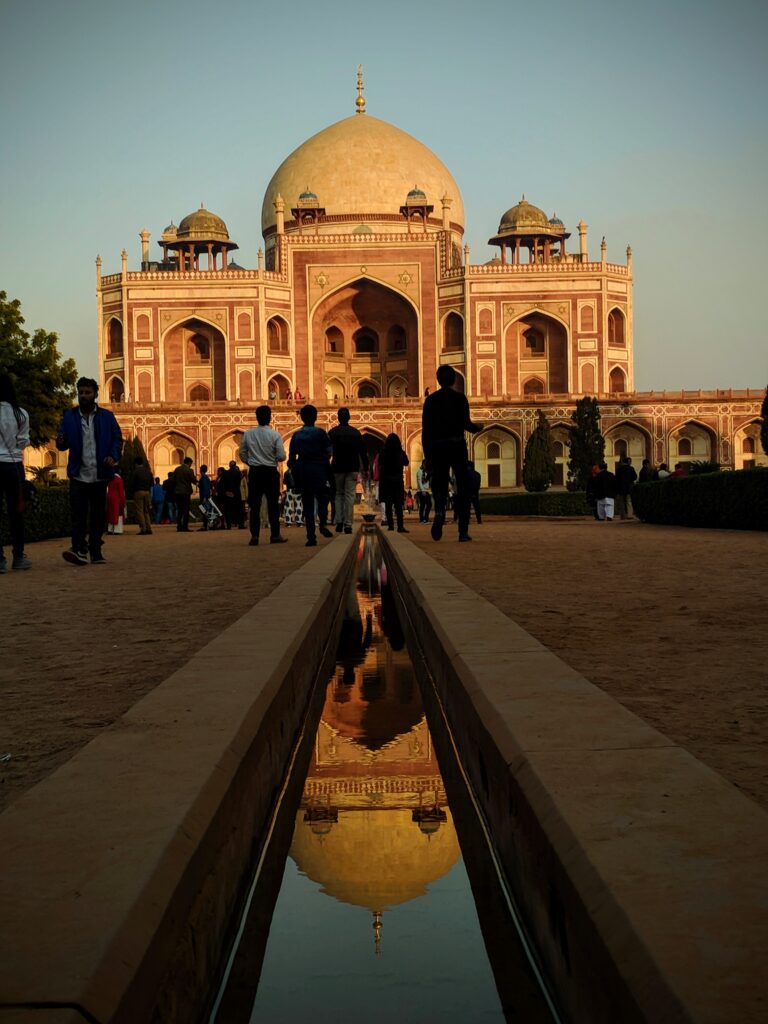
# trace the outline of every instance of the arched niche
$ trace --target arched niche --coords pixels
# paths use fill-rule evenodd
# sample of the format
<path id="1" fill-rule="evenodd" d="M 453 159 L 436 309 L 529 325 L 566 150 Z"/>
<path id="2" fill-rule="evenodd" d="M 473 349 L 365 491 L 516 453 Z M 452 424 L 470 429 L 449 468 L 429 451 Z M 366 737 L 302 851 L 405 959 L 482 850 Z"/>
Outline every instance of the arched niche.
<path id="1" fill-rule="evenodd" d="M 315 357 L 313 361 L 316 393 L 322 394 L 327 379 L 335 376 L 344 381 L 347 397 L 356 395 L 355 381 L 362 374 L 377 382 L 383 382 L 396 375 L 406 379 L 409 394 L 418 395 L 419 366 L 418 317 L 412 302 L 398 291 L 368 278 L 361 278 L 344 285 L 327 295 L 316 305 L 312 313 L 312 341 Z M 401 345 L 404 336 L 405 348 L 390 349 L 391 344 Z"/>
<path id="2" fill-rule="evenodd" d="M 227 400 L 226 342 L 223 334 L 219 329 L 199 318 L 193 317 L 173 326 L 165 335 L 162 342 L 165 371 L 165 400 L 178 402 L 185 401 L 192 387 L 199 384 L 208 387 L 211 401 Z"/>
<path id="3" fill-rule="evenodd" d="M 109 380 L 108 390 L 109 400 L 111 404 L 120 403 L 125 401 L 125 385 L 122 379 L 118 376 L 114 376 Z"/>
<path id="4" fill-rule="evenodd" d="M 246 402 L 251 401 L 255 398 L 255 393 L 253 373 L 251 369 L 248 368 L 239 370 L 238 379 L 238 391 L 239 399 Z"/>
<path id="5" fill-rule="evenodd" d="M 608 345 L 614 347 L 622 347 L 626 345 L 626 320 L 622 311 L 617 308 L 612 308 L 608 315 Z"/>
<path id="6" fill-rule="evenodd" d="M 567 426 L 561 423 L 551 425 L 552 454 L 555 466 L 555 474 L 552 482 L 553 486 L 564 486 L 567 479 L 567 466 L 569 455 L 569 447 L 570 433 Z"/>
<path id="7" fill-rule="evenodd" d="M 355 392 L 358 398 L 363 399 L 372 399 L 381 397 L 381 391 L 379 385 L 375 382 L 369 379 L 364 379 L 356 383 L 355 388 Z"/>
<path id="8" fill-rule="evenodd" d="M 545 392 L 545 382 L 539 377 L 530 377 L 525 380 L 523 386 L 523 396 L 532 396 L 543 395 Z"/>
<path id="9" fill-rule="evenodd" d="M 480 473 L 482 488 L 511 488 L 519 485 L 519 442 L 516 436 L 504 428 L 494 427 L 483 431 L 475 436 L 473 446 L 473 456 L 476 470 Z"/>
<path id="10" fill-rule="evenodd" d="M 613 394 L 623 393 L 627 392 L 626 375 L 623 369 L 619 367 L 615 367 L 610 371 L 609 378 L 609 392 Z"/>
<path id="11" fill-rule="evenodd" d="M 760 438 L 760 421 L 756 420 L 739 428 L 734 434 L 733 453 L 734 469 L 747 469 L 757 467 L 768 467 L 768 456 L 763 450 Z"/>
<path id="12" fill-rule="evenodd" d="M 651 457 L 652 447 L 652 437 L 645 429 L 629 421 L 623 421 L 605 429 L 605 460 L 608 464 L 610 469 L 614 471 L 622 456 L 627 456 L 631 458 L 633 466 L 639 474 L 643 459 Z"/>
<path id="13" fill-rule="evenodd" d="M 568 333 L 564 324 L 554 316 L 537 309 L 510 323 L 506 331 L 507 371 L 510 393 L 524 394 L 524 383 L 531 377 L 539 378 L 543 382 L 545 394 L 567 394 L 569 389 Z"/>
<path id="14" fill-rule="evenodd" d="M 326 397 L 329 402 L 342 402 L 346 400 L 346 392 L 343 382 L 337 378 L 329 378 L 325 384 L 325 391 Z"/>
<path id="15" fill-rule="evenodd" d="M 227 468 L 230 461 L 234 460 L 238 465 L 240 462 L 240 448 L 243 438 L 243 431 L 236 430 L 227 433 L 216 440 L 213 447 L 216 457 L 216 464 L 217 468 L 220 466 Z"/>
<path id="16" fill-rule="evenodd" d="M 672 464 L 703 461 L 717 461 L 715 439 L 711 430 L 694 421 L 689 421 L 675 428 L 670 437 L 669 452 L 669 460 Z"/>
<path id="17" fill-rule="evenodd" d="M 114 357 L 122 356 L 124 351 L 123 324 L 117 317 L 112 317 L 107 324 L 107 357 Z"/>
<path id="18" fill-rule="evenodd" d="M 407 382 L 405 378 L 399 375 L 397 375 L 390 379 L 387 388 L 387 392 L 390 398 L 399 399 L 407 397 Z"/>
<path id="19" fill-rule="evenodd" d="M 135 321 L 136 337 L 136 341 L 149 341 L 151 336 L 150 323 L 150 319 L 148 314 L 138 314 Z"/>
<path id="20" fill-rule="evenodd" d="M 267 352 L 270 354 L 288 354 L 289 350 L 289 334 L 287 322 L 281 316 L 273 316 L 268 320 L 266 328 L 267 338 Z"/>
<path id="21" fill-rule="evenodd" d="M 292 398 L 293 392 L 291 382 L 282 374 L 276 373 L 269 378 L 267 386 L 267 395 L 269 400 L 286 400 Z"/>
<path id="22" fill-rule="evenodd" d="M 443 351 L 461 351 L 464 347 L 464 322 L 461 316 L 455 312 L 449 312 L 443 321 L 442 330 L 442 345 Z"/>
<path id="23" fill-rule="evenodd" d="M 211 398 L 210 388 L 205 384 L 199 383 L 192 386 L 189 391 L 189 400 L 192 402 L 208 402 Z"/>
<path id="24" fill-rule="evenodd" d="M 140 371 L 137 376 L 137 391 L 139 403 L 148 403 L 152 401 L 152 374 L 148 371 Z"/>
<path id="25" fill-rule="evenodd" d="M 170 431 L 153 440 L 150 451 L 150 463 L 154 467 L 155 475 L 159 476 L 162 483 L 168 474 L 183 462 L 184 458 L 190 457 L 196 465 L 196 445 L 190 437 L 176 431 Z"/>

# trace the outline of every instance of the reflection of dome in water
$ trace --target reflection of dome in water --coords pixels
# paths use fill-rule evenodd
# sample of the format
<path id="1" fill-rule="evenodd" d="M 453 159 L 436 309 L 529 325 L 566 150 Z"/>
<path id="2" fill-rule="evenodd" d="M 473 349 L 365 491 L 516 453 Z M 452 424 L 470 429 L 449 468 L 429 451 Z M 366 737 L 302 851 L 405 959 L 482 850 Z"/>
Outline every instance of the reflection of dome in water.
<path id="1" fill-rule="evenodd" d="M 262 231 L 274 225 L 276 220 L 273 202 L 280 193 L 289 209 L 311 181 L 312 191 L 320 195 L 328 215 L 383 214 L 398 215 L 405 196 L 415 180 L 431 205 L 438 211 L 444 194 L 452 199 L 451 220 L 461 225 L 464 221 L 463 203 L 457 184 L 446 167 L 428 147 L 397 127 L 367 114 L 355 114 L 322 130 L 307 140 L 285 159 L 273 176 L 267 187 L 262 209 Z"/>
<path id="2" fill-rule="evenodd" d="M 342 902 L 376 911 L 384 910 L 422 896 L 430 884 L 445 875 L 459 859 L 460 853 L 457 837 L 449 811 L 447 822 L 427 837 L 413 821 L 411 809 L 340 812 L 338 821 L 327 834 L 316 836 L 303 820 L 303 812 L 299 812 L 290 854 L 301 871 L 321 887 L 322 892 Z"/>

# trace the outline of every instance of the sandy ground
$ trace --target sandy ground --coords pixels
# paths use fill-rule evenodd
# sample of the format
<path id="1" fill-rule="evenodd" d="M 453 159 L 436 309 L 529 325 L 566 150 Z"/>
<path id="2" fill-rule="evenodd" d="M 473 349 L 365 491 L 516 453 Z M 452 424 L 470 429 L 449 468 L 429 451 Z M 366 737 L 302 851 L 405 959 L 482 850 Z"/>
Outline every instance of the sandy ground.
<path id="1" fill-rule="evenodd" d="M 607 692 L 768 808 L 768 534 L 692 530 L 576 520 L 492 520 L 472 529 L 475 541 L 459 545 L 451 525 L 439 545 L 410 517 L 410 538 Z M 246 531 L 181 535 L 163 526 L 150 537 L 137 537 L 135 528 L 105 545 L 106 566 L 77 568 L 62 562 L 63 540 L 30 545 L 34 569 L 0 578 L 4 655 L 0 679 L 0 758 L 10 752 L 10 761 L 0 761 L 0 808 L 46 776 L 320 549 L 305 549 L 303 531 L 287 530 L 287 545 L 248 548 Z"/>
<path id="2" fill-rule="evenodd" d="M 431 540 L 425 527 L 412 524 L 410 538 L 456 575 L 610 695 L 721 774 L 764 807 L 768 807 L 768 533 L 690 529 L 644 525 L 635 521 L 600 523 L 590 520 L 491 520 L 471 526 L 472 544 L 458 544 L 454 526 L 450 523 L 440 544 Z"/>
<path id="3" fill-rule="evenodd" d="M 66 564 L 60 555 L 68 543 L 57 539 L 27 546 L 34 568 L 25 572 L 9 572 L 0 579 L 0 605 L 2 609 L 3 661 L 0 671 L 0 759 L 10 752 L 10 761 L 0 761 L 0 809 L 59 766 L 220 632 L 273 590 L 287 576 L 321 548 L 306 549 L 304 532 L 293 528 L 283 531 L 290 543 L 270 546 L 263 530 L 259 547 L 248 547 L 248 530 L 180 534 L 171 526 L 159 526 L 151 536 L 138 536 L 137 527 L 128 527 L 124 535 L 107 539 L 103 550 L 108 565 L 79 567 Z"/>

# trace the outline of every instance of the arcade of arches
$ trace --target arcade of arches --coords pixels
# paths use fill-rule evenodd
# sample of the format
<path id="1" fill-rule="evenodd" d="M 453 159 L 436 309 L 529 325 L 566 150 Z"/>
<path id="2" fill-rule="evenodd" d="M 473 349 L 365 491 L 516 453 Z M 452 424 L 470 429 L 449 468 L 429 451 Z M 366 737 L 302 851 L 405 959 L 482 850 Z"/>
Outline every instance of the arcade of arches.
<path id="1" fill-rule="evenodd" d="M 408 301 L 393 290 L 367 279 L 361 279 L 327 296 L 315 312 L 312 323 L 314 350 L 321 353 L 322 391 L 332 400 L 336 395 L 340 399 L 414 396 L 418 394 L 418 322 L 416 313 Z"/>

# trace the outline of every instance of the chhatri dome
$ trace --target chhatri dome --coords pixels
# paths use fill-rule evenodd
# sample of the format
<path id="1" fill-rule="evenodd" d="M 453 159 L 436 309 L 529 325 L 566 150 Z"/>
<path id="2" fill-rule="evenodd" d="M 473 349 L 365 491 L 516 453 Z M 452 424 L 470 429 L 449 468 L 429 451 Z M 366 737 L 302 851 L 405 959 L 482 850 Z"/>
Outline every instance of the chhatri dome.
<path id="1" fill-rule="evenodd" d="M 328 216 L 341 215 L 351 217 L 357 226 L 362 219 L 375 222 L 377 213 L 398 216 L 405 200 L 415 181 L 439 219 L 442 197 L 451 198 L 450 220 L 463 228 L 464 210 L 460 191 L 451 173 L 433 152 L 422 143 L 397 127 L 366 114 L 360 75 L 356 113 L 327 127 L 304 142 L 283 161 L 269 182 L 262 206 L 262 231 L 267 234 L 276 224 L 274 201 L 280 194 L 289 210 L 309 187 L 320 198 Z"/>

